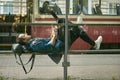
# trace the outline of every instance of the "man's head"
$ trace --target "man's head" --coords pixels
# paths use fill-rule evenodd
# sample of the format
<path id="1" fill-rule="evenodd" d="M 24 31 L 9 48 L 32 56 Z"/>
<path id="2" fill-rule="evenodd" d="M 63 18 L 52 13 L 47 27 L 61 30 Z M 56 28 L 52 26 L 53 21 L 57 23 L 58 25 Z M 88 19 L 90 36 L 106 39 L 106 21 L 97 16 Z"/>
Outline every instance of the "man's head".
<path id="1" fill-rule="evenodd" d="M 50 2 L 46 1 L 43 3 L 43 7 L 48 7 L 49 3 Z"/>
<path id="2" fill-rule="evenodd" d="M 18 36 L 17 34 L 16 42 L 17 42 L 22 45 L 24 45 L 28 43 L 31 38 L 31 35 L 23 34 L 19 34 Z"/>

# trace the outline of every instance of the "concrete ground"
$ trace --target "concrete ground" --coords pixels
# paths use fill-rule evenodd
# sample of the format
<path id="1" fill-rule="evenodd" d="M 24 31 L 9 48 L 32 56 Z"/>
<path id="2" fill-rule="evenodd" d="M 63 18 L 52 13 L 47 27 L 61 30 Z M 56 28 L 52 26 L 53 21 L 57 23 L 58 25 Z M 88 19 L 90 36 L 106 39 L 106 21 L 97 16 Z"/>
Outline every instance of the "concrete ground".
<path id="1" fill-rule="evenodd" d="M 97 54 L 93 54 L 89 55 L 68 55 L 68 60 L 70 63 L 70 67 L 68 67 L 68 79 L 71 80 L 120 80 L 120 55 L 118 54 L 101 54 L 95 55 Z M 35 64 L 31 72 L 27 74 L 24 73 L 24 71 L 21 66 L 17 64 L 13 54 L 0 54 L 0 80 L 64 80 L 64 70 L 62 66 L 63 58 L 62 59 L 59 64 L 55 64 L 47 55 L 37 55 L 35 60 Z M 25 55 L 21 58 L 25 61 L 31 56 L 29 55 Z M 30 63 L 27 67 L 26 65 L 27 70 L 30 67 Z"/>

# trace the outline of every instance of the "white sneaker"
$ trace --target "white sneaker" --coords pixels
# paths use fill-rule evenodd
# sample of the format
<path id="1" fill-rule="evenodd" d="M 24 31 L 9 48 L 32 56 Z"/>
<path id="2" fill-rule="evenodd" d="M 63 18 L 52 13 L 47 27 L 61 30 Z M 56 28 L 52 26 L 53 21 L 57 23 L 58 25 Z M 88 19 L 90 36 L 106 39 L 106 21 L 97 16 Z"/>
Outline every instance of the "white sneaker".
<path id="1" fill-rule="evenodd" d="M 99 36 L 95 42 L 95 47 L 93 47 L 97 50 L 100 49 L 100 46 L 103 39 L 102 36 Z"/>

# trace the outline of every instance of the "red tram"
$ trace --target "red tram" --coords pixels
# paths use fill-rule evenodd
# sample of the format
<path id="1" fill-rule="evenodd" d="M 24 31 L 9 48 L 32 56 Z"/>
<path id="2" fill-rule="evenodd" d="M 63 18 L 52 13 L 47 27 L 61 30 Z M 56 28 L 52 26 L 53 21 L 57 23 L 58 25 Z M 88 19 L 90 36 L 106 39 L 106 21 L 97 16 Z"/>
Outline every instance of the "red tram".
<path id="1" fill-rule="evenodd" d="M 96 40 L 99 35 L 103 36 L 103 41 L 101 45 L 101 49 L 120 49 L 120 2 L 119 0 L 115 0 L 114 2 L 111 0 L 74 0 L 70 0 L 70 4 L 69 6 L 70 8 L 68 18 L 70 21 L 76 24 L 83 24 L 83 28 L 87 33 L 93 40 Z M 48 14 L 41 14 L 39 11 L 39 9 L 45 1 L 45 0 L 27 0 L 27 11 L 28 11 L 26 16 L 24 16 L 23 21 L 24 23 L 26 20 L 31 23 L 34 23 L 49 24 L 47 23 L 51 24 L 51 25 L 37 26 L 39 25 L 35 26 L 35 25 L 28 29 L 27 27 L 27 31 L 34 37 L 49 37 L 50 35 L 51 30 L 51 26 L 52 24 L 56 24 L 56 22 L 52 15 Z M 10 47 L 14 42 L 15 44 L 15 36 L 13 36 L 11 38 L 12 33 L 10 29 L 12 27 L 4 26 L 5 27 L 0 26 L 0 50 L 3 49 L 3 46 L 7 46 L 5 48 L 8 46 Z M 62 14 L 57 12 L 58 17 L 61 18 L 65 18 L 65 0 L 46 0 L 50 2 L 50 7 L 53 7 L 54 4 L 56 10 L 56 4 L 61 10 Z M 73 44 L 70 49 L 75 50 L 86 50 L 90 49 L 91 46 L 79 38 L 73 43 Z M 19 26 L 21 27 L 16 27 L 18 28 L 16 32 L 18 33 L 25 32 L 25 26 Z M 81 11 L 77 11 L 75 10 L 79 10 L 78 7 L 81 7 Z M 15 14 L 15 22 L 18 18 Z M 6 34 L 9 38 L 6 37 L 4 33 L 8 33 L 7 32 L 10 34 Z M 22 17 L 20 14 L 19 17 Z M 6 43 L 10 43 L 11 44 L 6 44 Z M 9 15 L 7 15 L 10 19 Z M 14 32 L 14 29 L 13 32 L 16 35 Z M 79 4 L 82 3 L 81 5 Z M 86 10 L 84 9 L 87 8 Z M 79 20 L 78 18 L 79 16 Z M 14 39 L 12 38 L 14 37 Z"/>
<path id="2" fill-rule="evenodd" d="M 116 15 L 92 15 L 94 14 L 89 15 L 85 15 L 81 13 L 82 14 L 76 15 L 68 15 L 69 20 L 73 22 L 74 23 L 78 24 L 80 23 L 85 25 L 82 26 L 83 28 L 93 40 L 96 40 L 99 35 L 103 36 L 103 41 L 101 47 L 103 49 L 119 49 L 120 47 L 120 16 Z M 37 6 L 36 3 L 39 3 L 37 2 L 41 0 L 36 0 L 34 1 L 32 21 L 34 23 L 54 23 L 52 24 L 56 23 L 55 19 L 50 15 L 39 14 L 39 6 L 38 8 L 39 4 Z M 31 30 L 32 36 L 35 37 L 49 37 L 50 35 L 51 26 L 46 25 L 48 26 L 46 27 L 42 26 L 38 27 L 40 26 L 33 26 Z M 83 50 L 90 49 L 90 45 L 85 42 L 79 38 L 79 39 L 76 40 L 73 44 L 70 49 L 75 50 Z M 57 15 L 61 18 L 63 18 L 66 16 L 64 15 Z M 78 18 L 79 16 L 81 20 L 78 23 Z"/>
<path id="3" fill-rule="evenodd" d="M 103 40 L 101 48 L 120 48 L 120 25 L 118 25 L 120 22 L 120 17 L 116 16 L 83 16 L 82 19 L 83 19 L 83 23 L 88 24 L 95 24 L 93 25 L 84 25 L 83 28 L 92 39 L 96 40 L 99 35 L 103 36 Z M 32 26 L 32 36 L 35 37 L 49 37 L 50 35 L 50 31 L 51 31 L 50 27 L 52 26 L 44 27 L 46 26 L 41 27 L 43 26 L 40 27 L 38 26 L 34 26 L 33 28 Z M 80 39 L 77 39 L 71 47 L 71 49 L 76 49 L 80 50 L 83 49 L 83 50 L 91 48 L 90 47 L 90 45 L 85 42 L 79 38 Z M 37 18 L 39 17 L 35 18 L 35 21 L 38 22 L 53 22 L 54 24 L 54 20 L 51 16 L 51 18 Z M 70 18 L 69 19 L 74 22 L 77 22 L 77 15 L 76 17 Z"/>

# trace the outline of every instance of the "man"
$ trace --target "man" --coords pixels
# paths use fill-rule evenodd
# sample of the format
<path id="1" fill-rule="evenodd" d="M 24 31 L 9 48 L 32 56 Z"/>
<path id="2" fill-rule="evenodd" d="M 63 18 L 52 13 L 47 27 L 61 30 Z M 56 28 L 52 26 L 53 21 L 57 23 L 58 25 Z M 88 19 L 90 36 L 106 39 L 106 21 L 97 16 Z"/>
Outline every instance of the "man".
<path id="1" fill-rule="evenodd" d="M 64 35 L 65 37 L 64 32 L 64 26 L 57 25 L 59 26 L 55 26 L 52 28 L 51 37 L 49 38 L 33 38 L 29 35 L 25 34 L 19 34 L 17 37 L 17 42 L 21 45 L 26 45 L 31 52 L 37 52 L 46 54 L 49 53 L 48 56 L 57 64 L 58 64 L 62 57 L 62 54 L 59 54 L 64 51 L 64 44 L 65 40 Z M 75 40 L 79 37 L 80 37 L 87 42 L 92 45 L 94 49 L 99 49 L 100 47 L 100 45 L 102 41 L 102 36 L 99 36 L 97 40 L 95 41 L 94 41 L 88 37 L 86 33 L 80 28 L 76 26 L 72 27 L 74 26 L 69 26 L 69 30 L 68 28 L 69 34 L 69 39 L 70 37 L 69 41 L 70 39 L 69 44 L 69 48 Z M 64 21 L 64 19 L 59 19 L 58 23 L 63 23 Z M 24 51 L 25 50 L 16 48 L 14 49 L 22 50 L 23 53 Z M 22 64 L 24 70 L 27 74 L 25 67 L 24 69 L 24 65 Z M 34 62 L 34 58 L 33 56 L 33 60 Z M 30 71 L 32 69 L 31 67 Z M 21 55 L 20 53 L 19 55 Z M 21 51 L 20 52 L 21 54 Z"/>
<path id="2" fill-rule="evenodd" d="M 48 14 L 48 9 L 50 9 L 49 4 L 49 2 L 47 1 L 45 1 L 42 6 L 42 7 L 39 8 L 39 13 L 42 14 Z"/>
<path id="3" fill-rule="evenodd" d="M 55 18 L 58 23 L 58 26 L 54 26 L 52 29 L 51 36 L 50 38 L 33 38 L 29 35 L 25 34 L 19 34 L 17 37 L 17 42 L 20 44 L 20 48 L 19 45 L 15 46 L 14 50 L 13 48 L 14 52 L 19 53 L 19 52 L 21 53 L 24 52 L 23 47 L 21 47 L 21 45 L 23 45 L 27 46 L 27 49 L 33 52 L 46 53 L 46 54 L 48 53 L 52 53 L 47 55 L 56 63 L 57 64 L 58 64 L 62 57 L 62 54 L 58 54 L 62 52 L 63 52 L 65 48 L 64 49 L 65 45 L 64 47 L 65 37 L 65 25 L 61 25 L 63 26 L 59 25 L 62 23 L 63 24 L 65 23 L 65 19 L 63 18 L 58 18 L 58 17 L 52 9 L 48 8 L 46 9 L 48 9 L 48 13 L 49 13 Z M 92 48 L 97 49 L 101 48 L 100 47 L 100 45 L 102 41 L 102 36 L 99 36 L 97 40 L 95 41 L 92 40 L 86 33 L 82 28 L 77 25 L 78 26 L 68 26 L 69 38 L 69 45 L 68 43 L 69 47 L 70 47 L 75 40 L 80 37 L 81 38 L 85 41 L 89 43 L 92 47 Z M 68 21 L 68 23 L 73 24 L 72 22 Z M 24 70 L 25 70 L 26 73 L 26 71 L 24 67 L 24 65 L 22 65 Z M 33 57 L 33 61 L 34 63 L 34 59 Z M 31 67 L 30 71 L 32 69 Z M 16 51 L 17 50 L 18 50 L 20 51 Z M 22 54 L 18 54 L 20 55 Z"/>
<path id="4" fill-rule="evenodd" d="M 64 51 L 64 44 L 65 40 L 64 36 L 64 32 L 60 32 L 65 30 L 60 30 L 65 28 L 60 26 L 56 26 L 52 28 L 51 38 L 33 38 L 29 35 L 25 34 L 19 34 L 17 37 L 17 42 L 22 45 L 27 45 L 30 51 L 34 52 L 47 53 L 59 53 L 63 51 Z M 94 49 L 99 49 L 100 47 L 100 45 L 102 41 L 102 36 L 99 36 L 97 40 L 95 41 L 94 42 L 91 38 L 90 39 L 87 35 L 81 28 L 77 27 L 70 27 L 69 30 L 69 35 L 70 33 L 69 38 L 70 38 L 69 41 L 69 45 L 68 43 L 69 47 L 70 47 L 75 40 L 79 37 L 80 37 L 85 41 L 89 43 Z"/>
<path id="5" fill-rule="evenodd" d="M 54 17 L 58 24 L 58 26 L 55 26 L 52 31 L 52 35 L 54 35 L 52 38 L 47 39 L 43 38 L 45 39 L 41 40 L 40 41 L 45 41 L 47 43 L 41 43 L 43 44 L 39 43 L 39 39 L 38 41 L 37 39 L 35 42 L 36 42 L 42 45 L 40 46 L 36 46 L 39 44 L 33 46 L 29 45 L 30 47 L 31 48 L 31 47 L 35 49 L 31 49 L 33 51 L 46 53 L 57 52 L 55 53 L 60 52 L 62 51 L 64 47 L 63 45 L 65 41 L 65 33 L 64 35 L 65 31 L 65 25 L 61 25 L 63 26 L 59 25 L 62 23 L 63 24 L 65 23 L 65 19 L 63 18 L 58 18 L 58 17 L 53 10 L 48 7 L 46 7 L 48 11 L 48 13 L 49 13 Z M 99 36 L 97 40 L 96 41 L 92 40 L 82 28 L 77 25 L 73 26 L 75 25 L 73 23 L 69 21 L 68 22 L 69 24 L 73 24 L 74 25 L 69 26 L 68 25 L 68 30 L 69 36 L 68 34 L 69 38 L 69 42 L 68 46 L 70 47 L 75 40 L 80 37 L 82 39 L 88 43 L 92 46 L 91 49 L 100 49 L 100 47 L 102 40 L 102 36 Z M 20 39 L 20 34 L 18 37 L 19 40 L 17 41 L 21 44 L 22 44 L 21 41 L 25 39 Z M 58 37 L 56 38 L 55 39 L 55 32 L 57 29 L 58 35 L 57 33 Z M 56 47 L 51 47 L 55 44 L 56 44 L 59 43 L 59 45 L 57 45 L 57 50 Z M 31 39 L 27 40 L 25 41 L 27 42 Z M 30 42 L 30 43 L 34 44 L 31 42 Z M 49 45 L 53 44 L 52 45 L 52 46 Z M 61 48 L 62 45 L 62 50 Z M 50 50 L 45 50 L 48 49 Z M 55 40 L 57 39 L 57 41 Z M 33 41 L 34 43 L 34 39 Z M 47 47 L 46 45 L 47 44 Z"/>
<path id="6" fill-rule="evenodd" d="M 49 11 L 50 9 L 54 11 L 55 13 L 60 15 L 61 14 L 62 14 L 61 10 L 57 4 L 56 3 L 52 3 L 55 5 L 51 6 L 50 7 L 50 3 L 47 1 L 45 1 L 42 6 L 42 7 L 39 8 L 39 13 L 42 14 L 50 14 Z"/>

